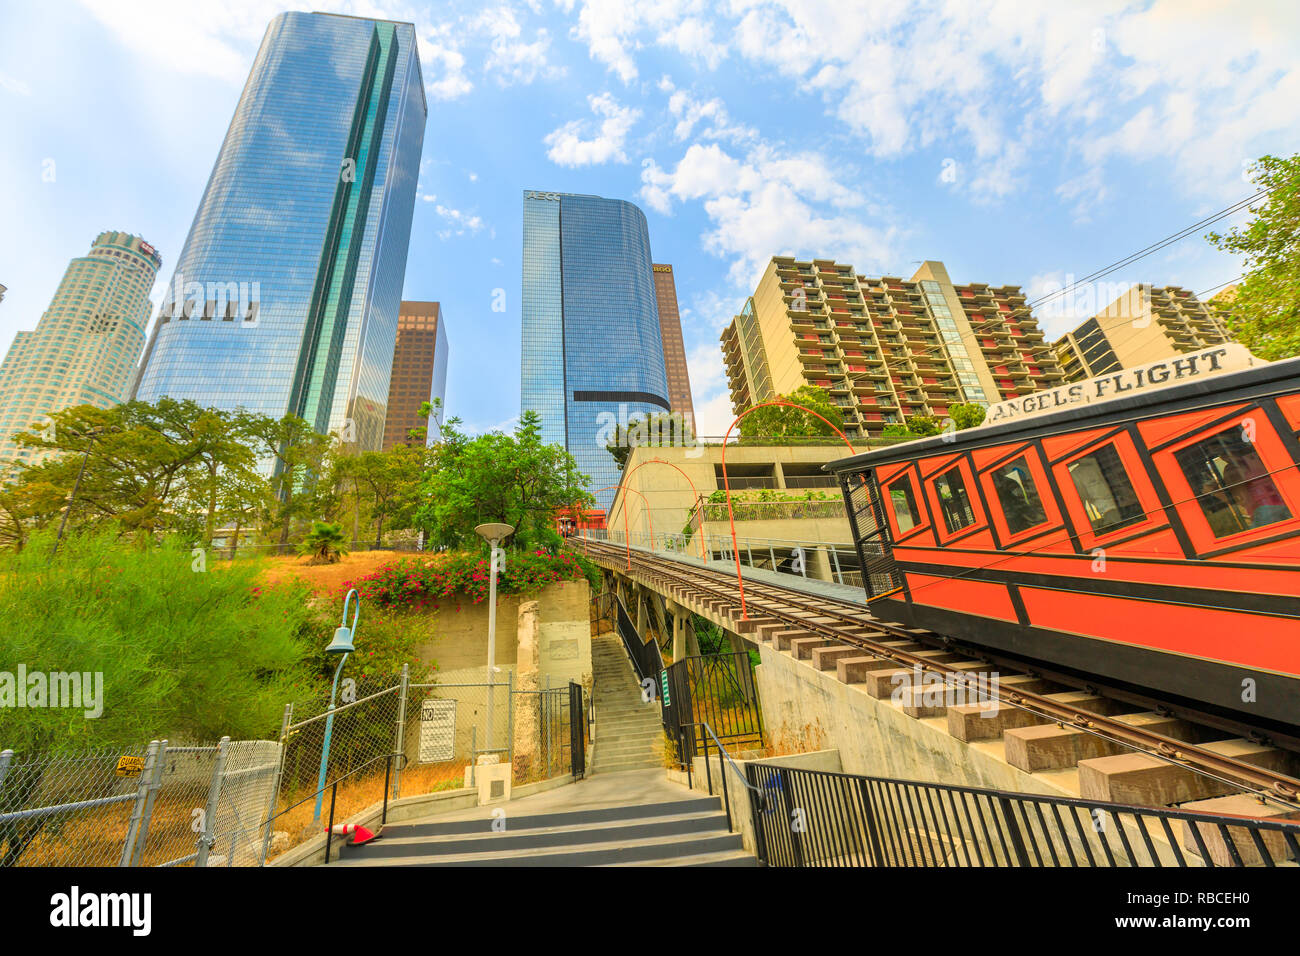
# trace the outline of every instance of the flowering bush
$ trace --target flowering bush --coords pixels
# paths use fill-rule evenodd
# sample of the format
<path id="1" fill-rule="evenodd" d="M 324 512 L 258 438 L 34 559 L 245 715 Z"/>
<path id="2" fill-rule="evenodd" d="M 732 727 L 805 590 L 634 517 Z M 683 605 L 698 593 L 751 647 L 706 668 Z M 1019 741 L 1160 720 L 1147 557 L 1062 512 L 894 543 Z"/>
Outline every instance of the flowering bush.
<path id="1" fill-rule="evenodd" d="M 354 586 L 362 598 L 383 607 L 421 609 L 453 595 L 465 595 L 477 604 L 489 597 L 489 557 L 471 552 L 454 552 L 423 558 L 403 559 L 355 581 L 345 582 L 338 591 L 341 595 Z M 566 553 L 552 554 L 539 551 L 507 551 L 504 570 L 498 574 L 498 594 L 530 593 L 555 582 L 590 579 L 598 573 L 584 558 Z"/>

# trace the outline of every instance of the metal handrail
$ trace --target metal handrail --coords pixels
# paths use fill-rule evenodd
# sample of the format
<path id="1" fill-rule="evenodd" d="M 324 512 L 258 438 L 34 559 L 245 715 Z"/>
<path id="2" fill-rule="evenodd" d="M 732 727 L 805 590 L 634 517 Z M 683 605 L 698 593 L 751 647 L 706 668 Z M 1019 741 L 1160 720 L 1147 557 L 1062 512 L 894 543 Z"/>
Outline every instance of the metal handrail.
<path id="1" fill-rule="evenodd" d="M 405 753 L 389 753 L 375 756 L 371 758 L 352 770 L 336 777 L 332 781 L 298 801 L 267 817 L 261 825 L 270 828 L 272 821 L 311 800 L 328 789 L 332 792 L 329 822 L 326 832 L 326 856 L 325 863 L 329 863 L 337 788 L 339 782 L 359 773 L 376 761 L 383 760 L 387 762 L 381 823 L 386 823 L 389 795 L 389 784 L 393 758 L 400 758 L 402 762 L 400 769 L 404 769 L 409 760 Z"/>
<path id="2" fill-rule="evenodd" d="M 712 737 L 718 748 L 721 770 L 724 759 L 744 786 L 755 795 L 750 797 L 752 807 L 761 813 L 766 809 L 765 794 L 749 782 L 706 720 L 681 724 L 679 728 L 679 748 L 683 744 L 684 728 L 702 726 L 708 735 L 704 740 L 704 758 L 707 784 L 711 796 L 713 791 L 708 749 L 708 737 Z M 729 790 L 726 784 L 725 769 L 719 783 L 723 792 L 724 805 L 728 826 L 728 832 L 732 832 L 732 819 L 729 796 Z M 686 760 L 688 785 L 693 790 L 693 780 L 691 762 Z"/>

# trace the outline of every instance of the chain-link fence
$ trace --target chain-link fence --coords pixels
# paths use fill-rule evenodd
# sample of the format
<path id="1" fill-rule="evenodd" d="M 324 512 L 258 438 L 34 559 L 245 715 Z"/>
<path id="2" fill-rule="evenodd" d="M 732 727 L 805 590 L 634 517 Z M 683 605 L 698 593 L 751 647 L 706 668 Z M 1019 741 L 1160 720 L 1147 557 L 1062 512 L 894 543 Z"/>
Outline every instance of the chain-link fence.
<path id="1" fill-rule="evenodd" d="M 493 683 L 409 682 L 406 675 L 344 683 L 331 709 L 328 694 L 287 704 L 279 741 L 221 741 L 216 744 L 182 745 L 156 740 L 145 747 L 107 748 L 72 754 L 24 755 L 0 751 L 0 866 L 256 866 L 322 833 L 333 799 L 335 820 L 345 820 L 384 800 L 386 779 L 390 798 L 471 787 L 477 758 L 489 753 L 512 765 L 516 785 L 573 772 L 570 686 L 537 691 L 515 689 L 513 673 L 505 672 Z"/>
<path id="2" fill-rule="evenodd" d="M 19 755 L 7 750 L 0 754 L 0 866 L 107 866 L 248 865 L 257 861 L 259 822 L 264 818 L 279 757 L 279 744 L 267 741 L 231 742 L 227 737 L 215 745 L 183 746 L 155 740 L 144 748 L 105 748 L 74 754 Z"/>

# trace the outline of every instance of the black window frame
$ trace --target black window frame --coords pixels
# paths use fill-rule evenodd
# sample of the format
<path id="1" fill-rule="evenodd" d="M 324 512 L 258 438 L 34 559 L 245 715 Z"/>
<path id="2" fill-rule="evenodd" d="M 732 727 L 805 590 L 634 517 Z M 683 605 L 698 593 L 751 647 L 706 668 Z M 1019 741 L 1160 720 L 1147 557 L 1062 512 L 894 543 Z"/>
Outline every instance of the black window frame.
<path id="1" fill-rule="evenodd" d="M 1049 520 L 1047 510 L 1037 489 L 1037 484 L 1030 467 L 1028 453 L 1023 453 L 1012 460 L 1004 463 L 989 471 L 989 478 L 1003 521 L 1011 537 L 1015 537 L 1039 527 Z M 1018 470 L 1024 475 L 1019 487 L 1029 495 L 1025 502 L 1027 508 L 1037 508 L 1038 519 L 1018 527 L 1013 525 L 1012 519 L 1015 502 L 1009 500 L 1004 494 L 1004 487 L 998 480 L 1006 476 L 1002 473 L 1016 469 L 1016 465 L 1023 466 Z M 1015 481 L 1007 476 L 1006 481 Z"/>
<path id="2" fill-rule="evenodd" d="M 1148 517 L 1133 481 L 1125 465 L 1116 440 L 1111 440 L 1068 462 L 1065 469 L 1077 498 L 1083 506 L 1083 511 L 1094 537 L 1101 537 L 1141 522 Z M 1117 520 L 1108 524 L 1098 524 L 1105 514 L 1100 512 L 1095 521 L 1089 512 L 1089 504 L 1096 506 L 1084 492 L 1075 476 L 1075 468 L 1088 459 L 1097 459 L 1096 465 L 1119 514 Z M 1121 503 L 1121 498 L 1106 469 L 1105 464 L 1114 464 L 1127 487 L 1128 498 L 1136 511 L 1125 516 L 1124 510 L 1131 504 Z M 1108 452 L 1114 462 L 1104 464 L 1099 457 Z"/>
<path id="3" fill-rule="evenodd" d="M 961 465 L 957 464 L 934 477 L 930 481 L 939 513 L 942 518 L 945 531 L 948 535 L 953 535 L 971 528 L 978 524 L 978 520 L 970 491 L 965 480 Z M 953 484 L 951 478 L 956 475 L 961 494 L 961 500 L 970 519 L 954 527 L 950 517 L 955 515 L 945 507 L 945 499 L 939 488 L 940 481 L 945 481 L 954 501 L 959 499 L 953 491 Z"/>

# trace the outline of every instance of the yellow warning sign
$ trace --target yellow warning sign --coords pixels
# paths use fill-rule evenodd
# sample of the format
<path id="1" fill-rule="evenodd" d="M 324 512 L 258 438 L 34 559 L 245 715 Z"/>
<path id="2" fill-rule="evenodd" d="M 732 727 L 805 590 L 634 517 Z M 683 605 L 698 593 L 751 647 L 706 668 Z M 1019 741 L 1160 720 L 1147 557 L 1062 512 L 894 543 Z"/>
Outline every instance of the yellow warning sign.
<path id="1" fill-rule="evenodd" d="M 145 758 L 125 755 L 120 757 L 115 770 L 116 775 L 120 777 L 139 777 L 143 771 Z"/>

